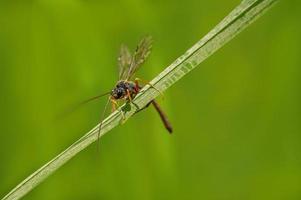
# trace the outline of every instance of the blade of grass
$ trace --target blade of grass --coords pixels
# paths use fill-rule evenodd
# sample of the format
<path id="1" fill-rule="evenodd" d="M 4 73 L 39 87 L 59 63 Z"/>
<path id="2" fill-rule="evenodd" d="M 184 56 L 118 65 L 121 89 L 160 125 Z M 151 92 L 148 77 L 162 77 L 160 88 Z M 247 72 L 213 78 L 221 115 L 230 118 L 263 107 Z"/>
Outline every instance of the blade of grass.
<path id="1" fill-rule="evenodd" d="M 162 92 L 171 86 L 216 51 L 259 17 L 278 0 L 244 0 L 226 17 L 221 22 L 199 41 L 185 53 L 177 59 L 161 73 L 153 79 L 150 83 Z M 97 140 L 98 134 L 98 125 L 65 150 L 32 174 L 23 181 L 4 197 L 3 200 L 14 199 L 18 199 L 22 197 L 38 185 L 50 175 L 57 170 L 64 164 L 74 156 L 92 143 Z M 137 111 L 138 108 L 142 108 L 159 95 L 157 91 L 146 85 L 133 101 L 134 106 L 123 106 L 105 119 L 100 132 L 100 137 L 119 124 L 122 117 L 122 110 L 128 109 L 124 116 L 126 121 L 128 119 Z"/>

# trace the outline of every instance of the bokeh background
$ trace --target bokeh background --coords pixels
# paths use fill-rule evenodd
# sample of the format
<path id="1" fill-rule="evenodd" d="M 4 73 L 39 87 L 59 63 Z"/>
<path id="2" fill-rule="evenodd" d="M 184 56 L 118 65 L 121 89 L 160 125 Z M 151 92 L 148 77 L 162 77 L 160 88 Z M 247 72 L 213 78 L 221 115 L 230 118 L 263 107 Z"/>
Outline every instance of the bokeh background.
<path id="1" fill-rule="evenodd" d="M 92 199 L 118 200 L 185 199 L 234 200 L 252 199 L 301 199 L 301 40 L 301 1 L 281 1 L 265 15 L 167 91 L 164 100 L 158 98 L 174 127 L 174 135 L 168 135 L 154 109 L 148 109 L 135 116 L 125 124 L 114 129 L 100 140 L 100 150 L 95 143 L 83 151 L 23 199 Z M 136 75 L 149 81 L 189 48 L 212 28 L 238 4 L 239 0 L 220 1 L 180 0 L 144 0 L 101 1 L 95 0 L 39 0 L 23 1 L 13 0 L 0 2 L 0 157 L 0 196 L 2 197 L 18 183 L 68 146 L 97 124 L 105 103 L 104 99 L 89 104 L 64 117 L 57 117 L 67 109 L 87 98 L 111 89 L 117 80 L 117 56 L 120 43 L 126 43 L 133 49 L 142 36 L 149 34 L 153 36 L 155 41 L 152 56 Z"/>

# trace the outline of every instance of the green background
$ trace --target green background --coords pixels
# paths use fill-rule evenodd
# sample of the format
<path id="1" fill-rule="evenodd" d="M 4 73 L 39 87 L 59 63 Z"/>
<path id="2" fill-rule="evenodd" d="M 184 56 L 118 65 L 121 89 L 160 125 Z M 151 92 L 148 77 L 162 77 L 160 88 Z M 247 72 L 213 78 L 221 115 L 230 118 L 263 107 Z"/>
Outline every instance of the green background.
<path id="1" fill-rule="evenodd" d="M 148 109 L 135 116 L 125 124 L 114 129 L 101 139 L 99 151 L 95 143 L 83 151 L 23 199 L 105 199 L 109 200 L 194 199 L 225 200 L 256 199 L 301 199 L 301 56 L 301 1 L 294 0 L 280 2 L 256 22 L 167 91 L 164 100 L 158 99 L 173 124 L 174 134 L 168 135 L 154 109 Z M 133 49 L 142 36 L 151 34 L 155 41 L 152 55 L 136 76 L 150 80 L 189 48 L 212 28 L 241 1 L 235 0 L 213 0 L 209 1 L 191 0 L 106 1 L 88 0 L 39 0 L 23 1 L 13 0 L 0 2 L 0 151 L 0 196 L 2 197 L 18 183 L 68 146 L 97 124 L 105 103 L 104 99 L 89 104 L 65 116 L 59 116 L 67 109 L 87 98 L 109 90 L 113 87 L 117 79 L 117 56 L 120 43 L 126 43 Z"/>

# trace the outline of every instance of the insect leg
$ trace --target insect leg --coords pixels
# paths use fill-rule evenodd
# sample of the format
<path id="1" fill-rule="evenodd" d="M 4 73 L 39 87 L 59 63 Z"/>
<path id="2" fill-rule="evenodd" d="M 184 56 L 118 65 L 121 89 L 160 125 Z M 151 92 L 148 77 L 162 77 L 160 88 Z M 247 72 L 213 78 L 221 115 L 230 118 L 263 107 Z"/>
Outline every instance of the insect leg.
<path id="1" fill-rule="evenodd" d="M 117 101 L 115 99 L 111 98 L 110 99 L 112 106 L 112 112 L 116 111 L 119 106 Z M 122 120 L 121 118 L 121 125 L 125 120 L 124 121 L 125 118 L 124 113 L 121 109 Z"/>
<path id="2" fill-rule="evenodd" d="M 132 102 L 132 98 L 129 90 L 127 88 L 126 93 L 127 91 L 127 96 L 130 102 Z"/>
<path id="3" fill-rule="evenodd" d="M 138 87 L 140 90 L 139 81 L 145 84 L 145 85 L 149 85 L 150 87 L 154 89 L 159 93 L 160 93 L 160 96 L 161 94 L 163 98 L 164 96 L 164 94 L 158 89 L 153 85 L 150 83 L 139 78 L 135 78 L 135 83 L 137 88 Z"/>
<path id="4" fill-rule="evenodd" d="M 112 112 L 113 112 L 117 109 L 118 105 L 117 101 L 115 99 L 111 98 L 110 99 L 112 106 Z"/>
<path id="5" fill-rule="evenodd" d="M 138 105 L 135 103 L 134 103 L 129 90 L 127 88 L 126 92 L 127 90 L 127 97 L 130 103 L 132 103 L 136 108 L 138 111 L 140 109 Z M 138 92 L 137 91 L 137 93 L 138 93 Z"/>

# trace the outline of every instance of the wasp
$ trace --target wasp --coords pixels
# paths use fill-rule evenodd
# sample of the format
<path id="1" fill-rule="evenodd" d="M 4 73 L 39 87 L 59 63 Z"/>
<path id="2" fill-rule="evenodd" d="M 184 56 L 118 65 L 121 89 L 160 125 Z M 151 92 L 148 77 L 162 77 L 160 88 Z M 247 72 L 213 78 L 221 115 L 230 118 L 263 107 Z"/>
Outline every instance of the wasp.
<path id="1" fill-rule="evenodd" d="M 149 83 L 147 83 L 138 78 L 132 78 L 137 71 L 143 64 L 151 53 L 153 40 L 151 36 L 148 36 L 141 39 L 132 55 L 129 49 L 126 45 L 121 45 L 118 58 L 118 69 L 119 73 L 118 80 L 115 86 L 111 91 L 101 95 L 88 99 L 83 103 L 96 99 L 105 95 L 109 95 L 108 100 L 103 112 L 101 119 L 102 120 L 106 111 L 108 103 L 111 102 L 112 108 L 112 112 L 117 109 L 119 100 L 124 100 L 128 102 L 132 102 L 132 101 L 139 92 L 142 87 L 141 82 L 143 82 L 149 85 L 156 90 L 161 93 L 161 92 Z M 152 104 L 158 113 L 165 127 L 169 133 L 172 133 L 173 129 L 167 117 L 159 105 L 154 99 L 143 108 L 137 111 L 138 112 L 142 110 Z M 100 126 L 99 130 L 101 130 L 102 122 L 100 122 Z"/>

